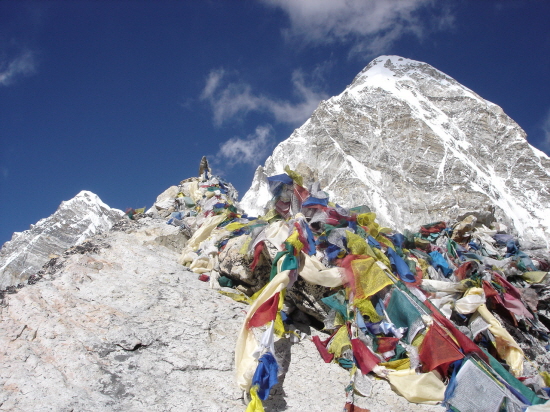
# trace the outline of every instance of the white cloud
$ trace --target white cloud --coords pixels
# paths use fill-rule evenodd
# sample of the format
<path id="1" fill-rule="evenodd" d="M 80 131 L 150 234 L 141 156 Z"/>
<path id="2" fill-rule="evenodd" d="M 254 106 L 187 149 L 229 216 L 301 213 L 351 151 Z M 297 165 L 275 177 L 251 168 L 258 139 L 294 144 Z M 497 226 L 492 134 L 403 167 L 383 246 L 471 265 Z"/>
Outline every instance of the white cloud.
<path id="1" fill-rule="evenodd" d="M 268 111 L 272 113 L 278 121 L 294 124 L 298 124 L 304 122 L 312 113 L 318 105 L 321 100 L 328 98 L 327 94 L 315 90 L 305 85 L 304 77 L 302 71 L 294 71 L 292 77 L 292 81 L 295 93 L 301 98 L 301 102 L 296 104 L 288 102 L 265 99 L 264 103 Z"/>
<path id="2" fill-rule="evenodd" d="M 30 75 L 36 73 L 36 60 L 34 54 L 30 51 L 24 51 L 10 61 L 0 61 L 0 85 L 7 86 L 13 83 L 16 77 L 22 75 Z"/>
<path id="3" fill-rule="evenodd" d="M 253 134 L 249 135 L 244 139 L 233 137 L 221 145 L 219 151 L 216 155 L 216 162 L 231 167 L 239 163 L 248 164 L 255 166 L 265 159 L 271 150 L 274 144 L 273 129 L 269 124 L 264 126 L 258 126 Z"/>
<path id="4" fill-rule="evenodd" d="M 216 125 L 220 125 L 230 118 L 234 117 L 238 114 L 245 114 L 252 111 L 262 110 L 262 104 L 263 98 L 253 95 L 249 85 L 240 83 L 231 83 L 222 88 L 217 87 L 208 91 L 206 99 L 210 102 L 214 117 L 214 121 Z M 204 90 L 202 95 L 205 95 Z"/>
<path id="5" fill-rule="evenodd" d="M 210 98 L 218 87 L 221 80 L 225 75 L 225 70 L 223 69 L 213 70 L 210 72 L 206 82 L 205 88 L 201 94 L 201 99 L 205 99 Z"/>
<path id="6" fill-rule="evenodd" d="M 350 43 L 352 46 L 350 54 L 377 54 L 385 51 L 399 38 L 406 34 L 413 34 L 420 38 L 423 37 L 427 23 L 433 24 L 439 30 L 452 26 L 452 17 L 447 6 L 441 8 L 439 3 L 437 11 L 439 15 L 434 19 L 420 18 L 419 12 L 434 4 L 434 0 L 262 0 L 266 3 L 284 10 L 290 19 L 290 27 L 283 32 L 288 39 L 300 40 L 306 43 Z"/>
<path id="7" fill-rule="evenodd" d="M 236 116 L 243 116 L 252 111 L 256 111 L 269 113 L 279 122 L 283 123 L 298 124 L 305 121 L 309 117 L 320 101 L 329 97 L 324 93 L 311 86 L 306 85 L 302 72 L 298 70 L 294 71 L 292 78 L 293 90 L 300 101 L 294 103 L 289 101 L 273 99 L 263 95 L 253 93 L 251 86 L 242 82 L 224 82 L 227 73 L 222 69 L 211 71 L 206 81 L 206 84 L 201 94 L 201 99 L 209 102 L 213 112 L 215 125 L 219 125 Z"/>

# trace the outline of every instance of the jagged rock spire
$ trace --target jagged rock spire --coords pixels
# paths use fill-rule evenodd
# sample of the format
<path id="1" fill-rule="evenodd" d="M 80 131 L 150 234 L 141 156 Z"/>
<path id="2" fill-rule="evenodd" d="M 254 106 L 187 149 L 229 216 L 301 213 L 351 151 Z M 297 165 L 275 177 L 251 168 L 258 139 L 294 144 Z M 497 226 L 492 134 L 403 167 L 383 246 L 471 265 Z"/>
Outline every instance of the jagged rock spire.
<path id="1" fill-rule="evenodd" d="M 199 171 L 199 176 L 204 179 L 208 178 L 208 174 L 210 174 L 210 170 L 208 162 L 206 156 L 203 156 L 200 162 Z M 204 173 L 204 177 L 203 175 Z"/>

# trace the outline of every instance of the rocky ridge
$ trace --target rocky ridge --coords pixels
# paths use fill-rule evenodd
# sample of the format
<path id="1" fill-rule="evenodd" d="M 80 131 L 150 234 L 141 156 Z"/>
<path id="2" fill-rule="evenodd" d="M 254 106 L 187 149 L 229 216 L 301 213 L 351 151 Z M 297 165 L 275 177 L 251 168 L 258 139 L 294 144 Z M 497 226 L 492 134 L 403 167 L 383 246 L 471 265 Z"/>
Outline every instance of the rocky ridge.
<path id="1" fill-rule="evenodd" d="M 121 220 L 108 233 L 93 236 L 81 247 L 73 248 L 47 264 L 43 278 L 36 283 L 4 296 L 0 308 L 0 410 L 11 411 L 210 411 L 244 411 L 247 401 L 234 382 L 233 351 L 247 306 L 218 293 L 177 262 L 182 234 L 178 228 L 166 224 L 165 219 L 143 218 L 137 221 Z M 337 365 L 320 363 L 314 344 L 307 338 L 299 342 L 279 341 L 275 346 L 285 372 L 265 404 L 266 410 L 302 411 L 305 406 L 311 411 L 339 410 L 342 405 L 342 389 L 349 382 L 349 374 Z M 372 394 L 370 409 L 374 411 L 401 410 L 405 411 L 442 410 L 441 407 L 411 404 L 391 391 L 387 383 L 368 378 L 364 384 Z"/>
<path id="2" fill-rule="evenodd" d="M 4 244 L 0 252 L 0 289 L 26 282 L 30 276 L 38 272 L 49 259 L 51 254 L 61 254 L 69 247 L 83 242 L 86 238 L 100 232 L 109 230 L 113 224 L 121 218 L 124 212 L 109 207 L 94 193 L 87 191 L 81 191 L 72 199 L 61 203 L 56 212 L 47 218 L 40 220 L 29 229 L 23 232 L 14 233 L 12 239 Z"/>
<path id="3" fill-rule="evenodd" d="M 281 173 L 287 164 L 307 178 L 308 182 L 318 181 L 337 203 L 347 207 L 365 204 L 376 212 L 380 223 L 398 230 L 415 228 L 430 221 L 458 219 L 472 213 L 488 221 L 495 218 L 516 229 L 526 249 L 550 245 L 550 158 L 527 143 L 525 132 L 496 105 L 485 100 L 472 91 L 428 64 L 396 56 L 382 56 L 373 60 L 341 94 L 321 103 L 309 119 L 286 140 L 279 144 L 263 166 L 257 169 L 252 185 L 241 201 L 242 207 L 252 215 L 262 215 L 262 207 L 270 198 L 266 177 Z"/>

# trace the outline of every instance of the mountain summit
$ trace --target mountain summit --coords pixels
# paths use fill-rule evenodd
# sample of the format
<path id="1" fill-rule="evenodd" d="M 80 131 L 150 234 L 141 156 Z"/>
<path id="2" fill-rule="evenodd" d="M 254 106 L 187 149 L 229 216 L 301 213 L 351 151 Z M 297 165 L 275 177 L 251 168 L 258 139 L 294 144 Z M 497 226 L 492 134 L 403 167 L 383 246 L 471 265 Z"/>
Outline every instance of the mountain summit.
<path id="1" fill-rule="evenodd" d="M 396 56 L 381 56 L 369 63 L 340 95 L 321 102 L 310 118 L 287 139 L 279 144 L 263 166 L 257 169 L 252 185 L 240 204 L 251 214 L 262 214 L 260 207 L 269 199 L 267 176 L 282 173 L 286 164 L 319 183 L 341 206 L 367 205 L 376 213 L 381 223 L 397 229 L 413 228 L 428 221 L 456 219 L 471 213 L 488 223 L 498 220 L 515 228 L 527 249 L 537 243 L 550 246 L 550 158 L 527 142 L 525 132 L 498 106 L 484 99 L 452 78 L 428 64 Z"/>
<path id="2" fill-rule="evenodd" d="M 0 289 L 26 282 L 29 277 L 39 271 L 49 259 L 51 254 L 61 254 L 69 247 L 81 243 L 88 237 L 100 232 L 109 230 L 115 222 L 122 218 L 123 212 L 109 207 L 94 193 L 83 190 L 70 200 L 62 202 L 55 213 L 31 226 L 27 231 L 14 233 L 11 240 L 5 243 L 0 250 Z"/>

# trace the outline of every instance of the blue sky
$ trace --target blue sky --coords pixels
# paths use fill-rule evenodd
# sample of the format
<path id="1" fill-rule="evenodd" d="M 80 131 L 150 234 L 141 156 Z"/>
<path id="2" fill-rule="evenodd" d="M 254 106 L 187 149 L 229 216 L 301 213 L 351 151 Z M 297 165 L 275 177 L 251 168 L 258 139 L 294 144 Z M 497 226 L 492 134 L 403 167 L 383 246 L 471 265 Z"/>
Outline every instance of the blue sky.
<path id="1" fill-rule="evenodd" d="M 308 118 L 320 100 L 340 93 L 369 61 L 382 54 L 395 54 L 429 63 L 502 108 L 527 132 L 530 143 L 549 154 L 550 142 L 550 1 L 433 1 L 429 0 L 385 1 L 350 0 L 146 1 L 2 1 L 0 10 L 0 244 L 10 239 L 13 231 L 21 231 L 54 212 L 61 201 L 70 199 L 82 189 L 94 191 L 106 204 L 121 209 L 150 206 L 160 192 L 186 178 L 197 175 L 200 158 L 207 154 L 215 171 L 233 183 L 242 196 L 250 184 L 256 166 L 263 163 L 277 143 L 285 139 Z"/>

